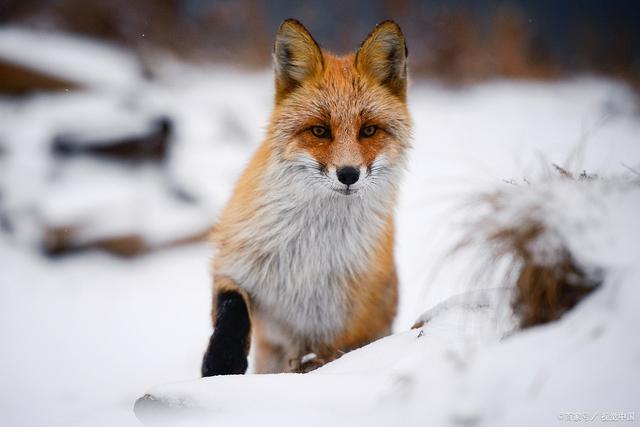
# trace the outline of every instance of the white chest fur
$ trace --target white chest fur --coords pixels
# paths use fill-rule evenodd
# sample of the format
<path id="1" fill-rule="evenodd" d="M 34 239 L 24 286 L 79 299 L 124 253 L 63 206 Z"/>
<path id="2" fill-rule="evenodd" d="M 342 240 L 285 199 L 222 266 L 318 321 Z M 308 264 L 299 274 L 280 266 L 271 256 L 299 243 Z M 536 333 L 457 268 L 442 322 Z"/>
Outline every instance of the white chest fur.
<path id="1" fill-rule="evenodd" d="M 370 188 L 348 196 L 315 186 L 304 180 L 280 178 L 277 182 L 272 183 L 258 202 L 255 214 L 249 222 L 238 228 L 236 235 L 245 242 L 241 250 L 235 253 L 233 259 L 225 260 L 219 273 L 226 275 L 249 292 L 259 311 L 268 314 L 269 319 L 277 323 L 276 327 L 294 334 L 296 338 L 311 342 L 330 341 L 343 328 L 349 306 L 346 284 L 370 265 L 372 249 L 380 237 L 390 208 L 390 187 Z"/>

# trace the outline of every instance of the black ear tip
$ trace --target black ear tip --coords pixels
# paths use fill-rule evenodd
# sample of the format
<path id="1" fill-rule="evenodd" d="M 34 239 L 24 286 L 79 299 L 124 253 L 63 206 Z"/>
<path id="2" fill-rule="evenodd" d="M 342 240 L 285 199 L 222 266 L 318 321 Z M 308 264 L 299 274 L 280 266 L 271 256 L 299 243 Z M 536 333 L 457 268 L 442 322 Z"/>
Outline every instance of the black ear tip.
<path id="1" fill-rule="evenodd" d="M 394 20 L 390 19 L 385 19 L 377 24 L 376 26 L 379 26 L 386 25 L 386 24 L 398 26 L 398 25 Z"/>
<path id="2" fill-rule="evenodd" d="M 299 20 L 298 20 L 294 18 L 288 18 L 284 20 L 281 25 L 290 24 L 298 25 L 302 25 Z"/>
<path id="3" fill-rule="evenodd" d="M 306 29 L 302 23 L 296 19 L 292 18 L 288 18 L 283 21 L 279 27 L 278 32 L 280 32 L 286 28 L 291 27 L 299 29 Z"/>
<path id="4" fill-rule="evenodd" d="M 402 35 L 402 31 L 400 25 L 394 21 L 390 19 L 387 19 L 377 24 L 375 28 L 376 30 L 384 28 L 392 29 Z"/>
<path id="5" fill-rule="evenodd" d="M 290 18 L 283 21 L 278 30 L 276 36 L 276 45 L 279 39 L 287 39 L 291 37 L 302 38 L 313 43 L 320 50 L 320 46 L 313 37 L 307 28 L 298 20 L 293 18 Z"/>

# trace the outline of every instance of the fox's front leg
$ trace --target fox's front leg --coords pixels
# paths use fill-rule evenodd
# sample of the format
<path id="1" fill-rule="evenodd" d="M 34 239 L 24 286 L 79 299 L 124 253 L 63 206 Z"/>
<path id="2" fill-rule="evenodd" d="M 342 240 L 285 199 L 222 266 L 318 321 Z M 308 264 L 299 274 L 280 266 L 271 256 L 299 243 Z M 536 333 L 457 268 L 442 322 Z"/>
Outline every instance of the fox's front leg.
<path id="1" fill-rule="evenodd" d="M 251 324 L 249 310 L 249 301 L 247 293 L 226 277 L 216 276 L 215 281 L 212 312 L 212 318 L 214 330 L 203 358 L 201 373 L 203 377 L 232 374 L 245 374 L 247 367 L 247 359 L 251 338 Z"/>

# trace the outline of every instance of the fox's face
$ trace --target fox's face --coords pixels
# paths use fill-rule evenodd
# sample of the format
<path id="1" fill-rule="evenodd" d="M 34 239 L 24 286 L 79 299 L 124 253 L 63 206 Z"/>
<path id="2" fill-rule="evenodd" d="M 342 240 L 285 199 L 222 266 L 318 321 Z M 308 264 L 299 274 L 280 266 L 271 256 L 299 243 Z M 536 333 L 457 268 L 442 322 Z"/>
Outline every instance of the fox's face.
<path id="1" fill-rule="evenodd" d="M 404 38 L 397 24 L 387 21 L 377 26 L 355 54 L 339 57 L 322 50 L 303 26 L 298 21 L 286 20 L 278 31 L 274 51 L 276 74 L 276 103 L 269 131 L 274 150 L 282 162 L 283 174 L 292 174 L 291 179 L 302 179 L 305 183 L 328 193 L 350 195 L 393 184 L 404 164 L 404 154 L 408 146 L 410 120 L 406 104 L 407 58 Z"/>

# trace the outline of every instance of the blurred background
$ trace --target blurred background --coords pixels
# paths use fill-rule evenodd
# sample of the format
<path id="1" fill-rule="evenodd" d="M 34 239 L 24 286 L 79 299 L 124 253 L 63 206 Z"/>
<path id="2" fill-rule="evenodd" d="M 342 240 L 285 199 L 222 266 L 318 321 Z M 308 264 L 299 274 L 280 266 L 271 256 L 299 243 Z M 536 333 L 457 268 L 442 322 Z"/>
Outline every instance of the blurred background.
<path id="1" fill-rule="evenodd" d="M 142 61 L 161 48 L 190 61 L 223 61 L 246 67 L 264 67 L 269 64 L 272 36 L 283 19 L 295 16 L 308 27 L 325 48 L 339 52 L 351 51 L 371 29 L 371 24 L 391 18 L 401 23 L 411 46 L 412 74 L 433 77 L 453 83 L 475 81 L 498 77 L 551 78 L 578 73 L 596 73 L 617 76 L 638 84 L 640 45 L 640 6 L 634 0 L 614 0 L 605 2 L 596 0 L 542 1 L 529 0 L 509 1 L 436 0 L 308 1 L 278 1 L 140 0 L 133 6 L 128 1 L 36 0 L 15 1 L 4 0 L 0 8 L 0 23 L 21 23 L 33 28 L 58 29 L 109 41 L 133 50 Z"/>
<path id="2" fill-rule="evenodd" d="M 465 194 L 490 183 L 520 179 L 553 162 L 575 172 L 617 173 L 640 168 L 640 103 L 640 3 L 632 0 L 500 1 L 446 0 L 292 1 L 224 0 L 0 0 L 0 340 L 3 344 L 0 360 L 0 413 L 5 425 L 137 425 L 130 404 L 151 385 L 196 377 L 209 331 L 211 249 L 203 241 L 240 172 L 262 137 L 272 103 L 271 49 L 274 33 L 283 18 L 299 18 L 324 48 L 341 53 L 354 50 L 378 21 L 396 19 L 407 36 L 411 76 L 410 101 L 415 126 L 414 148 L 398 214 L 398 260 L 402 291 L 397 329 L 406 329 L 424 309 L 461 290 L 460 277 L 439 271 L 447 248 L 459 231 L 449 213 Z"/>

